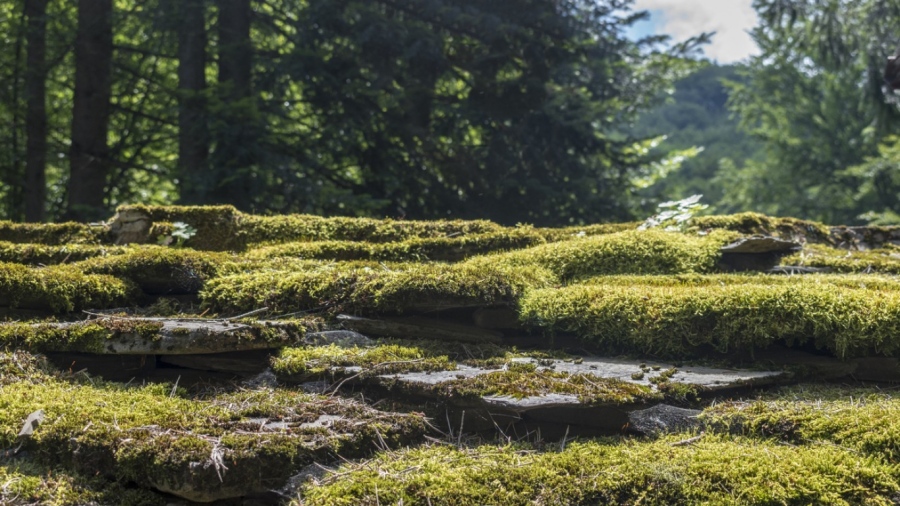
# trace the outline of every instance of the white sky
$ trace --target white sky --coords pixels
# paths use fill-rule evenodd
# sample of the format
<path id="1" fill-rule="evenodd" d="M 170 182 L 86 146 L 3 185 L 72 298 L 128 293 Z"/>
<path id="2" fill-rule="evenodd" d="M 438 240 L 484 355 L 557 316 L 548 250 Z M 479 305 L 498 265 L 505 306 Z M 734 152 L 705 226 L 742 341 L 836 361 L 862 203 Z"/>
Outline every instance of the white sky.
<path id="1" fill-rule="evenodd" d="M 757 48 L 747 32 L 756 25 L 757 19 L 755 12 L 752 8 L 752 0 L 635 0 L 634 9 L 651 11 L 651 20 L 634 27 L 631 32 L 634 37 L 650 33 L 670 35 L 674 41 L 680 41 L 703 32 L 717 32 L 711 43 L 704 47 L 704 55 L 723 64 L 736 62 L 756 53 Z"/>

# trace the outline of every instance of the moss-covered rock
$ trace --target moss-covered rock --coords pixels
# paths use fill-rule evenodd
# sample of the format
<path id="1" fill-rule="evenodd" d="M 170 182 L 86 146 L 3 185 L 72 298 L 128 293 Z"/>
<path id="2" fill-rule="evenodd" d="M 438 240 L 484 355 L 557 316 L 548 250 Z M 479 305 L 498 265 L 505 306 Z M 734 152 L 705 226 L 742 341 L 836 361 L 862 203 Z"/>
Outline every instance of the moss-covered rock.
<path id="1" fill-rule="evenodd" d="M 820 268 L 837 273 L 867 273 L 900 274 L 900 248 L 894 247 L 887 247 L 871 250 L 850 250 L 817 244 L 808 244 L 800 251 L 781 260 L 783 265 Z"/>
<path id="2" fill-rule="evenodd" d="M 48 245 L 28 243 L 15 243 L 2 241 L 0 245 L 0 262 L 17 263 L 28 265 L 51 265 L 75 262 L 90 258 L 117 255 L 124 252 L 124 248 L 106 245 L 86 244 L 80 244 Z"/>
<path id="3" fill-rule="evenodd" d="M 692 221 L 692 229 L 701 230 L 727 230 L 747 235 L 770 235 L 789 240 L 799 240 L 817 243 L 832 243 L 831 229 L 822 223 L 792 218 L 786 218 L 772 217 L 757 213 L 746 212 L 732 215 L 706 216 L 695 217 Z"/>
<path id="4" fill-rule="evenodd" d="M 840 283 L 831 283 L 827 277 L 795 278 L 771 285 L 760 278 L 739 276 L 740 281 L 762 280 L 737 284 L 674 284 L 666 278 L 658 284 L 636 282 L 608 283 L 596 279 L 590 284 L 530 291 L 521 302 L 523 321 L 538 328 L 573 332 L 587 341 L 608 350 L 682 358 L 712 352 L 724 353 L 747 352 L 779 342 L 794 346 L 811 345 L 841 357 L 894 353 L 900 346 L 900 291 L 873 286 L 853 287 Z"/>
<path id="5" fill-rule="evenodd" d="M 215 276 L 219 269 L 229 258 L 227 254 L 192 250 L 184 248 L 173 248 L 158 246 L 134 246 L 126 248 L 120 255 L 92 258 L 72 265 L 72 269 L 78 269 L 87 274 L 106 274 L 133 281 L 147 294 L 186 294 L 197 293 L 207 280 Z"/>
<path id="6" fill-rule="evenodd" d="M 394 262 L 421 261 L 437 261 L 454 262 L 473 256 L 498 251 L 521 249 L 545 243 L 542 235 L 530 228 L 522 227 L 498 233 L 467 235 L 462 235 L 455 237 L 417 238 L 385 243 L 372 243 L 360 241 L 328 241 L 294 242 L 259 248 L 250 251 L 246 254 L 246 258 L 259 259 L 282 257 L 292 257 L 304 259 L 325 259 L 342 261 L 359 260 L 368 260 Z"/>
<path id="7" fill-rule="evenodd" d="M 139 290 L 132 282 L 108 275 L 94 274 L 85 274 L 75 267 L 68 265 L 44 267 L 27 267 L 20 264 L 0 263 L 0 305 L 13 308 L 43 310 L 52 313 L 64 313 L 82 309 L 118 307 L 136 303 L 139 298 Z"/>
<path id="8" fill-rule="evenodd" d="M 50 378 L 40 383 L 13 382 L 0 386 L 0 448 L 16 445 L 18 429 L 29 413 L 43 409 L 45 418 L 24 445 L 43 462 L 76 472 L 88 472 L 173 493 L 192 500 L 206 501 L 240 496 L 280 486 L 295 472 L 314 461 L 329 461 L 337 454 L 349 459 L 370 453 L 377 442 L 382 445 L 396 446 L 417 440 L 426 429 L 420 416 L 380 412 L 359 403 L 280 390 L 241 391 L 208 399 L 190 399 L 172 395 L 169 385 L 130 388 L 94 381 L 80 385 Z"/>
<path id="9" fill-rule="evenodd" d="M 514 303 L 528 288 L 548 286 L 554 282 L 553 276 L 545 270 L 532 266 L 513 267 L 486 262 L 455 264 L 401 264 L 373 267 L 363 264 L 322 263 L 304 272 L 273 270 L 223 276 L 209 281 L 201 294 L 205 305 L 219 311 L 243 312 L 266 306 L 275 312 L 290 312 L 325 308 L 337 311 L 353 311 L 365 313 L 436 309 L 464 306 L 485 306 Z"/>
<path id="10" fill-rule="evenodd" d="M 108 241 L 108 228 L 103 225 L 92 225 L 72 222 L 48 224 L 44 223 L 18 223 L 7 221 L 0 221 L 0 241 L 15 243 L 28 243 L 48 245 L 91 244 L 98 244 Z"/>
<path id="11" fill-rule="evenodd" d="M 738 236 L 733 233 L 719 231 L 702 236 L 652 230 L 641 231 L 629 231 L 563 241 L 493 256 L 473 259 L 473 263 L 495 264 L 500 263 L 519 266 L 532 265 L 547 268 L 562 280 L 571 280 L 600 275 L 629 274 L 670 274 L 696 272 L 703 273 L 715 271 L 721 255 L 720 248 Z"/>
<path id="12" fill-rule="evenodd" d="M 359 464 L 347 463 L 331 475 L 306 486 L 297 505 L 451 504 L 460 506 L 490 504 L 520 505 L 545 504 L 589 505 L 600 504 L 732 504 L 779 504 L 890 505 L 899 489 L 895 467 L 878 458 L 865 456 L 837 446 L 784 446 L 775 442 L 727 436 L 704 436 L 689 445 L 677 444 L 693 435 L 677 435 L 655 441 L 613 440 L 568 443 L 563 451 L 539 451 L 523 446 L 482 446 L 470 449 L 439 445 L 382 454 L 375 459 Z"/>

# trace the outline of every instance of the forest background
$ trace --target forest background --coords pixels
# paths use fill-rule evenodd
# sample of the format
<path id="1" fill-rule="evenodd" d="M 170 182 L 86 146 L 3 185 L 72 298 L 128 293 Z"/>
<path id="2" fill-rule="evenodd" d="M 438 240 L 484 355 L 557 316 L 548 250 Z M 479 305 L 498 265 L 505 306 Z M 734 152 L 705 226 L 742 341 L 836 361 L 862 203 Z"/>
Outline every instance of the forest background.
<path id="1" fill-rule="evenodd" d="M 711 33 L 676 42 L 659 35 L 630 40 L 626 31 L 648 13 L 633 11 L 631 0 L 109 0 L 0 0 L 0 219 L 32 221 L 104 219 L 121 203 L 231 204 L 253 213 L 301 213 L 402 218 L 487 218 L 506 224 L 550 225 L 629 220 L 650 215 L 658 203 L 702 193 L 712 212 L 754 211 L 839 223 L 900 223 L 900 108 L 883 85 L 882 68 L 900 41 L 900 0 L 755 0 L 760 23 L 751 33 L 760 51 L 745 64 L 722 66 L 703 60 L 697 50 L 711 41 Z"/>

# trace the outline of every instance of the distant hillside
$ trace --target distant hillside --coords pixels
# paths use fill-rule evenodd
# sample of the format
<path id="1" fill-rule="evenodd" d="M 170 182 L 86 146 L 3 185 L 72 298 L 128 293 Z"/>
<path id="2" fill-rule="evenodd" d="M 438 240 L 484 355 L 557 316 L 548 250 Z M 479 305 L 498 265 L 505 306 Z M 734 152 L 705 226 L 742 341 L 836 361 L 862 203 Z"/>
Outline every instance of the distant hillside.
<path id="1" fill-rule="evenodd" d="M 705 196 L 704 201 L 711 204 L 719 202 L 722 196 L 721 186 L 714 181 L 721 159 L 729 158 L 741 166 L 743 160 L 751 157 L 760 147 L 759 143 L 738 129 L 736 118 L 731 118 L 727 107 L 728 91 L 723 81 L 727 80 L 740 82 L 742 78 L 738 73 L 739 66 L 709 65 L 678 82 L 674 93 L 668 101 L 642 115 L 636 125 L 634 133 L 639 136 L 667 135 L 667 139 L 659 148 L 668 151 L 698 146 L 705 149 L 695 158 L 685 162 L 679 171 L 670 175 L 654 187 L 654 195 L 667 199 L 680 199 L 699 193 Z"/>

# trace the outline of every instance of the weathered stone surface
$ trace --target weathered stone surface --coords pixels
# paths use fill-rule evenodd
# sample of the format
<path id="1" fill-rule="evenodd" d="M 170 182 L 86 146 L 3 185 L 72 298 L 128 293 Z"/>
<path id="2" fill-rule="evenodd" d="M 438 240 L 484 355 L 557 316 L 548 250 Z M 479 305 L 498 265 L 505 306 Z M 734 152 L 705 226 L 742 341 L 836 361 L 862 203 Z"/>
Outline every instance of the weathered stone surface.
<path id="1" fill-rule="evenodd" d="M 629 424 L 628 429 L 645 435 L 657 435 L 672 432 L 694 429 L 703 426 L 698 418 L 702 411 L 677 407 L 665 404 L 660 404 L 646 409 L 633 411 L 628 414 Z"/>
<path id="2" fill-rule="evenodd" d="M 865 381 L 888 382 L 900 382 L 900 359 L 892 357 L 868 357 L 855 360 L 856 367 L 852 374 L 855 379 Z"/>
<path id="3" fill-rule="evenodd" d="M 159 323 L 160 327 L 156 332 L 142 332 L 129 330 L 127 325 L 120 331 L 113 330 L 111 337 L 104 342 L 102 349 L 96 352 L 105 354 L 158 355 L 200 354 L 276 349 L 289 344 L 298 344 L 302 342 L 303 332 L 296 332 L 291 326 L 276 322 L 259 322 L 255 325 L 251 325 L 224 320 L 190 319 L 126 318 L 127 323 Z M 79 323 L 65 322 L 52 324 L 62 329 Z"/>
<path id="4" fill-rule="evenodd" d="M 109 224 L 111 234 L 114 238 L 115 244 L 120 245 L 135 243 L 148 243 L 150 238 L 149 235 L 152 224 L 151 217 L 138 209 L 131 208 L 129 209 L 121 209 L 112 219 Z"/>
<path id="5" fill-rule="evenodd" d="M 754 254 L 769 253 L 790 253 L 802 249 L 802 245 L 798 242 L 785 240 L 769 236 L 751 236 L 742 238 L 735 242 L 721 248 L 721 253 L 750 253 Z"/>
<path id="6" fill-rule="evenodd" d="M 632 360 L 585 357 L 580 363 L 560 360 L 542 360 L 538 361 L 528 358 L 517 358 L 512 361 L 522 363 L 537 362 L 539 367 L 547 367 L 557 371 L 573 374 L 588 374 L 602 378 L 609 378 L 653 387 L 652 378 L 667 370 L 677 369 L 676 373 L 670 378 L 670 382 L 694 385 L 709 390 L 727 389 L 741 386 L 770 384 L 784 377 L 785 373 L 781 371 L 758 371 L 735 369 L 726 369 L 697 366 L 686 366 L 680 367 L 660 362 L 648 362 L 644 363 Z M 641 367 L 643 363 L 649 371 L 644 372 Z M 634 376 L 643 373 L 642 377 Z"/>
<path id="7" fill-rule="evenodd" d="M 338 315 L 337 320 L 345 328 L 369 335 L 411 339 L 425 339 L 458 341 L 480 343 L 501 343 L 502 333 L 434 319 L 418 317 L 371 319 L 345 315 Z"/>
<path id="8" fill-rule="evenodd" d="M 374 341 L 366 336 L 357 332 L 349 330 L 330 330 L 332 331 L 308 332 L 304 341 L 315 346 L 322 346 L 335 345 L 343 347 L 350 347 L 357 346 L 361 347 L 374 345 Z"/>
<path id="9" fill-rule="evenodd" d="M 801 244 L 793 241 L 788 241 L 768 236 L 751 236 L 739 240 L 720 249 L 722 255 L 719 262 L 719 267 L 726 271 L 766 271 L 774 268 L 782 257 L 803 248 Z"/>

